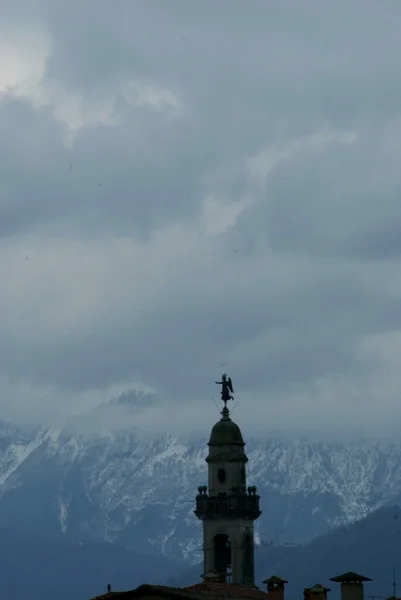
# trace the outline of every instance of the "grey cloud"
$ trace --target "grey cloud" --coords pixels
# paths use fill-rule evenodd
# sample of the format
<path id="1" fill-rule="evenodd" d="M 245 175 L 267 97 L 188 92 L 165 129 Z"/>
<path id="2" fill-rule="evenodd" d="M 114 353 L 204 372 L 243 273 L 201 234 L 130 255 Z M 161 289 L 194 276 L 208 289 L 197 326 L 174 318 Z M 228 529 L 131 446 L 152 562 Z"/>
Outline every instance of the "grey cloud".
<path id="1" fill-rule="evenodd" d="M 3 179 L 10 190 L 3 206 L 1 228 L 5 234 L 8 230 L 25 233 L 31 227 L 45 227 L 49 219 L 57 226 L 58 219 L 67 219 L 68 226 L 74 225 L 78 230 L 84 225 L 88 233 L 95 228 L 116 228 L 122 233 L 148 231 L 176 214 L 191 214 L 194 208 L 188 200 L 199 195 L 199 185 L 192 175 L 204 159 L 196 150 L 183 155 L 170 152 L 169 147 L 178 145 L 184 147 L 190 146 L 190 140 L 185 132 L 178 134 L 157 115 L 145 115 L 149 126 L 140 124 L 141 113 L 134 115 L 137 126 L 130 127 L 128 114 L 128 127 L 117 127 L 112 131 L 90 131 L 70 150 L 65 148 L 44 117 L 38 119 L 33 110 L 25 106 L 14 105 L 13 120 L 8 110 L 4 115 L 5 129 L 9 132 L 7 147 L 1 169 Z M 8 124 L 21 117 L 25 120 L 31 116 L 23 134 Z"/>
<path id="2" fill-rule="evenodd" d="M 284 380 L 311 381 L 320 374 L 330 372 L 355 372 L 361 368 L 356 353 L 358 339 L 365 333 L 400 323 L 396 305 L 367 289 L 366 279 L 357 276 L 357 270 L 337 269 L 325 270 L 324 262 L 309 271 L 304 267 L 279 262 L 270 266 L 281 271 L 275 276 L 252 267 L 251 260 L 242 269 L 232 265 L 231 272 L 219 281 L 219 269 L 209 268 L 200 280 L 197 269 L 192 275 L 187 273 L 184 281 L 171 280 L 171 290 L 164 289 L 164 298 L 152 298 L 150 310 L 138 317 L 134 307 L 135 281 L 128 282 L 128 287 L 112 289 L 117 298 L 127 293 L 133 300 L 132 313 L 128 310 L 95 319 L 91 327 L 60 335 L 50 332 L 42 340 L 40 331 L 25 342 L 6 340 L 4 367 L 18 379 L 25 374 L 42 385 L 48 383 L 74 389 L 90 389 L 127 379 L 133 374 L 141 374 L 146 382 L 162 388 L 166 395 L 185 401 L 190 380 L 192 397 L 200 393 L 213 372 L 222 370 L 218 363 L 226 361 L 245 384 L 249 381 L 258 386 L 272 386 Z"/>
<path id="3" fill-rule="evenodd" d="M 272 7 L 254 2 L 252 11 L 248 11 L 244 4 L 230 4 L 229 11 L 225 3 L 204 3 L 197 8 L 174 2 L 167 8 L 160 2 L 122 4 L 121 10 L 110 15 L 104 6 L 95 10 L 89 4 L 79 20 L 71 6 L 58 11 L 48 5 L 50 27 L 54 29 L 57 42 L 51 64 L 51 72 L 62 74 L 70 83 L 98 89 L 106 85 L 116 86 L 123 77 L 149 78 L 179 86 L 198 113 L 207 117 L 204 124 L 217 143 L 221 134 L 230 135 L 234 129 L 244 145 L 270 131 L 272 119 L 289 121 L 292 130 L 302 127 L 300 116 L 312 126 L 320 119 L 345 124 L 373 111 L 373 116 L 378 110 L 397 111 L 397 56 L 398 30 L 395 25 L 400 9 L 394 4 L 392 18 L 373 3 L 360 3 L 351 8 L 348 3 L 340 2 L 323 9 L 314 2 L 303 4 L 302 10 L 295 9 L 292 3 Z M 390 95 L 386 91 L 389 85 L 393 89 Z"/>
<path id="4" fill-rule="evenodd" d="M 401 247 L 396 238 L 397 225 L 401 219 L 401 205 L 399 198 L 401 183 L 399 164 L 394 158 L 394 149 L 398 154 L 399 148 L 386 148 L 372 136 L 364 136 L 362 140 L 348 146 L 334 144 L 315 152 L 301 150 L 276 168 L 271 177 L 267 190 L 268 200 L 261 208 L 265 225 L 274 248 L 309 252 L 317 256 L 332 255 L 370 259 L 396 256 L 400 254 Z M 399 130 L 396 122 L 394 136 Z"/>
<path id="5" fill-rule="evenodd" d="M 111 386 L 128 385 L 133 378 L 153 386 L 168 406 L 191 406 L 218 392 L 213 383 L 225 363 L 241 395 L 247 395 L 251 407 L 265 397 L 263 413 L 276 427 L 317 428 L 324 413 L 336 431 L 341 428 L 340 409 L 352 402 L 356 412 L 363 395 L 369 403 L 367 429 L 375 430 L 375 406 L 386 397 L 388 418 L 397 401 L 392 388 L 384 386 L 388 369 L 396 380 L 398 367 L 386 364 L 376 337 L 400 329 L 398 271 L 400 206 L 399 147 L 399 4 L 385 9 L 375 2 L 338 3 L 323 7 L 314 2 L 269 4 L 265 2 L 168 2 L 121 2 L 117 11 L 105 3 L 57 6 L 49 1 L 39 2 L 34 13 L 15 12 L 9 26 L 43 24 L 49 31 L 53 43 L 38 93 L 52 93 L 52 103 L 32 106 L 32 96 L 10 92 L 0 98 L 0 236 L 0 274 L 5 289 L 1 299 L 0 376 L 5 380 L 2 407 L 6 413 L 19 394 L 21 408 L 40 420 L 54 400 L 50 415 L 74 413 L 80 403 L 95 403 Z M 249 197 L 249 205 L 223 234 L 211 235 L 202 224 L 206 196 L 229 204 Z M 129 82 L 145 84 L 171 93 L 183 109 L 176 114 L 171 106 L 138 106 L 126 99 Z M 86 122 L 67 145 L 68 119 Z M 332 131 L 334 139 L 308 147 L 308 139 Z M 262 177 L 250 172 L 249 165 L 258 156 Z M 368 355 L 362 349 L 371 335 L 377 350 Z M 373 375 L 384 390 L 371 392 Z M 242 416 L 256 427 L 254 418 L 244 409 Z M 335 410 L 330 404 L 333 394 L 340 396 Z M 284 411 L 295 416 L 286 423 Z M 316 411 L 317 395 L 323 409 Z M 222 218 L 218 206 L 215 221 Z"/>

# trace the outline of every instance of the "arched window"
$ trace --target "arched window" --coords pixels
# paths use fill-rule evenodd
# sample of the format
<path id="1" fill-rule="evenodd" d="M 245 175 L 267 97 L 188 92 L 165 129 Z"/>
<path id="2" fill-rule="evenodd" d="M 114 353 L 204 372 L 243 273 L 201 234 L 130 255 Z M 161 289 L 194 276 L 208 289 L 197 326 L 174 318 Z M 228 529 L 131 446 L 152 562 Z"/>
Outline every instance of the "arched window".
<path id="1" fill-rule="evenodd" d="M 225 469 L 221 468 L 220 467 L 217 474 L 218 480 L 221 484 L 225 483 L 226 479 L 226 473 Z"/>
<path id="2" fill-rule="evenodd" d="M 214 538 L 214 568 L 220 575 L 224 574 L 227 578 L 228 572 L 231 568 L 231 547 L 230 538 L 225 534 L 217 534 Z"/>

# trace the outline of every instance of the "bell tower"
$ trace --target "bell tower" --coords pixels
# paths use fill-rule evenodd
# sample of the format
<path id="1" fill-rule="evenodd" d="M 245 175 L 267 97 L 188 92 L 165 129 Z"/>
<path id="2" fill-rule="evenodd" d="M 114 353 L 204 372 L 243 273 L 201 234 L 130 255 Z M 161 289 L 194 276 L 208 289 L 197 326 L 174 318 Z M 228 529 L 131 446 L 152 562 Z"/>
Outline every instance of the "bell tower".
<path id="1" fill-rule="evenodd" d="M 240 429 L 231 419 L 227 404 L 229 392 L 226 386 L 233 392 L 231 380 L 223 376 L 222 387 L 222 398 L 225 404 L 221 413 L 222 417 L 212 429 L 208 445 L 209 451 L 206 461 L 208 465 L 208 486 L 199 486 L 195 514 L 203 523 L 204 576 L 214 572 L 220 579 L 236 585 L 255 586 L 254 567 L 254 521 L 260 516 L 259 501 L 255 486 L 247 487 L 246 474 L 246 465 L 248 459 L 244 451 L 245 444 Z"/>

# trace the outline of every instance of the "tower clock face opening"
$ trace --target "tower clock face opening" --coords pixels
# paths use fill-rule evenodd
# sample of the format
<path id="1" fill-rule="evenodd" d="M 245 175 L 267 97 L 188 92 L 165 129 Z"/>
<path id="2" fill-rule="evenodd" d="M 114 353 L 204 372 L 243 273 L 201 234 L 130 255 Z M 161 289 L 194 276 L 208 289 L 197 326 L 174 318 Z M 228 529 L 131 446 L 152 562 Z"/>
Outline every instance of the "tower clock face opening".
<path id="1" fill-rule="evenodd" d="M 221 469 L 223 468 L 219 469 L 217 474 L 218 480 L 221 484 L 225 483 L 226 479 L 226 473 L 225 469 Z"/>

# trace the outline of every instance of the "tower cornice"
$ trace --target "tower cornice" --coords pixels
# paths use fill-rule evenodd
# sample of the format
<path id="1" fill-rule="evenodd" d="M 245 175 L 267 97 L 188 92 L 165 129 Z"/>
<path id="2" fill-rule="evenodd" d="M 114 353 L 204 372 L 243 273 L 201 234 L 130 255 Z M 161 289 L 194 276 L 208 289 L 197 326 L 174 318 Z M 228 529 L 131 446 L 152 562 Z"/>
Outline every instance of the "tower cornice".
<path id="1" fill-rule="evenodd" d="M 209 464 L 215 464 L 224 462 L 229 463 L 246 463 L 249 461 L 248 457 L 244 454 L 238 454 L 234 455 L 229 453 L 220 453 L 218 454 L 210 455 L 204 460 Z"/>

